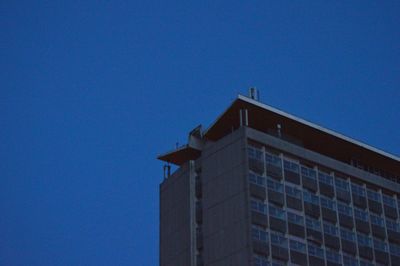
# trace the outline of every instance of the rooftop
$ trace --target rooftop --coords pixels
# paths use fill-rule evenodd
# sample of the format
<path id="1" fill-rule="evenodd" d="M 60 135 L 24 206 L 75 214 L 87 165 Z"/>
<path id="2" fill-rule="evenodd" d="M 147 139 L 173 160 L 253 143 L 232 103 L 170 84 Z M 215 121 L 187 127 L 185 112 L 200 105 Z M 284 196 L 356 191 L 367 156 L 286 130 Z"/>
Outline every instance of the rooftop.
<path id="1" fill-rule="evenodd" d="M 286 140 L 308 149 L 344 162 L 385 177 L 393 179 L 400 176 L 400 158 L 392 154 L 383 151 L 343 135 L 287 113 L 253 99 L 242 95 L 239 95 L 231 104 L 202 135 L 203 139 L 212 141 L 216 141 L 240 127 L 240 110 L 247 110 L 247 115 L 248 119 L 247 126 L 266 133 L 277 136 L 277 130 L 278 124 L 281 128 L 279 133 L 285 141 Z M 188 155 L 187 160 L 193 159 L 200 154 L 193 151 L 193 147 L 189 144 L 182 148 L 165 154 L 158 157 L 159 159 L 180 165 L 184 161 L 185 153 Z"/>

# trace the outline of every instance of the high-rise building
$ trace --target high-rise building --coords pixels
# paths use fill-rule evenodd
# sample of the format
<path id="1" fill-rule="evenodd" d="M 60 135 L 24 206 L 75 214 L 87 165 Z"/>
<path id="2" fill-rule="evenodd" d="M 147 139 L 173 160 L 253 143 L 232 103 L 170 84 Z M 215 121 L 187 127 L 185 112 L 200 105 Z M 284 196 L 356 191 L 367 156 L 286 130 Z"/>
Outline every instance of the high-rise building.
<path id="1" fill-rule="evenodd" d="M 306 265 L 400 265 L 400 158 L 377 149 L 259 102 L 253 90 L 250 97 L 238 96 L 207 130 L 203 131 L 200 126 L 190 132 L 187 144 L 157 157 L 165 162 L 164 179 L 160 186 L 160 266 L 225 266 Z M 177 170 L 170 174 L 170 164 L 178 165 Z"/>

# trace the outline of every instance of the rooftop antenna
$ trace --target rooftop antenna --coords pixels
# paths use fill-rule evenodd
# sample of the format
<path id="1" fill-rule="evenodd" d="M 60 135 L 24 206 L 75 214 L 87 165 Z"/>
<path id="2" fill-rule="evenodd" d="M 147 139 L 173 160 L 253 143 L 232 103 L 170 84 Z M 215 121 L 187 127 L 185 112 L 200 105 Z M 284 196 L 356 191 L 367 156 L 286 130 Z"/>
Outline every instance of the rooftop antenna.
<path id="1" fill-rule="evenodd" d="M 257 89 L 255 88 L 257 87 L 253 87 L 249 88 L 249 97 L 254 100 L 258 101 L 259 99 L 259 93 Z"/>
<path id="2" fill-rule="evenodd" d="M 277 124 L 277 129 L 278 137 L 281 138 L 281 124 Z"/>

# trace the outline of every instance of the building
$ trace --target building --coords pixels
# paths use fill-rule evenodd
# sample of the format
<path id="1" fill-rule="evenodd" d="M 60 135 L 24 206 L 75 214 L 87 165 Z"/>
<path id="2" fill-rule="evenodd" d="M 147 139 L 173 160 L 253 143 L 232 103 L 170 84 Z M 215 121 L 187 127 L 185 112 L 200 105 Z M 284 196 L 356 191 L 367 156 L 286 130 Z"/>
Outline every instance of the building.
<path id="1" fill-rule="evenodd" d="M 256 96 L 246 97 L 240 95 L 204 133 L 199 126 L 189 133 L 188 144 L 159 156 L 159 160 L 166 161 L 164 179 L 160 186 L 160 265 L 165 266 L 278 265 L 400 265 L 400 158 L 364 144 L 281 111 L 259 102 Z M 171 174 L 169 164 L 178 165 L 177 170 Z"/>

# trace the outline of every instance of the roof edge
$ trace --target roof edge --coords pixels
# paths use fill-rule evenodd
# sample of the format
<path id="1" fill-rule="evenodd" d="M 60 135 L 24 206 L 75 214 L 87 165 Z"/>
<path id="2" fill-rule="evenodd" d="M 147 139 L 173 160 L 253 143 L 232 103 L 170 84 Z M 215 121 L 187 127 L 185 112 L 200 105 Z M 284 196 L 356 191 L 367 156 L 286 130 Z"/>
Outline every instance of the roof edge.
<path id="1" fill-rule="evenodd" d="M 313 128 L 323 132 L 334 136 L 343 140 L 359 146 L 394 160 L 400 163 L 400 157 L 371 146 L 360 141 L 356 140 L 334 131 L 315 124 L 304 119 L 295 116 L 263 103 L 260 102 L 239 94 L 238 97 L 230 106 L 234 103 L 237 99 L 245 101 L 249 103 L 278 114 Z M 207 128 L 206 134 L 210 128 L 215 124 L 222 115 L 218 117 L 218 118 L 211 127 Z"/>

